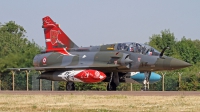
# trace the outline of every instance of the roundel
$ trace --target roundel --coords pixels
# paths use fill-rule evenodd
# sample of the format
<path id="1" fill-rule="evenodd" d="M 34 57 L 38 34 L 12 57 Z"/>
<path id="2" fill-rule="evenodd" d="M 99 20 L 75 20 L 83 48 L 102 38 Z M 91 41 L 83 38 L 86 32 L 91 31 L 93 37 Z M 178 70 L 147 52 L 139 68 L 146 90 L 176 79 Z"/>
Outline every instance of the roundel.
<path id="1" fill-rule="evenodd" d="M 95 78 L 99 78 L 100 76 L 100 75 L 99 71 L 95 71 Z"/>
<path id="2" fill-rule="evenodd" d="M 42 60 L 42 63 L 45 64 L 46 64 L 47 58 L 45 56 Z"/>

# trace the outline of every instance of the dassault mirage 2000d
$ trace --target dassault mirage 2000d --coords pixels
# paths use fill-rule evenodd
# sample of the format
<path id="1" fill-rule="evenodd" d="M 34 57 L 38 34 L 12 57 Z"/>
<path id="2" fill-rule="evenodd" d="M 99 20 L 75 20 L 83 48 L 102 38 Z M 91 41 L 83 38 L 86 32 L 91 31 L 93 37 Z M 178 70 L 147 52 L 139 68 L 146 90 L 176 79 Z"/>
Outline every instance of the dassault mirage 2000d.
<path id="1" fill-rule="evenodd" d="M 116 90 L 116 88 L 120 82 L 126 82 L 125 76 L 131 72 L 141 72 L 145 74 L 144 84 L 145 90 L 147 90 L 146 86 L 149 82 L 149 80 L 152 71 L 172 70 L 179 69 L 190 66 L 192 65 L 188 63 L 171 57 L 163 56 L 164 52 L 167 48 L 167 47 L 163 49 L 161 53 L 152 47 L 147 45 L 134 42 L 129 42 L 109 44 L 99 46 L 79 47 L 60 29 L 59 25 L 54 22 L 49 16 L 43 17 L 43 25 L 45 36 L 46 46 L 46 50 L 35 56 L 33 60 L 34 68 L 9 68 L 16 70 L 29 70 L 33 69 L 39 71 L 43 71 L 37 79 L 45 79 L 55 81 L 67 81 L 66 88 L 68 90 L 75 90 L 74 82 L 79 82 L 92 83 L 104 81 L 104 82 L 108 82 L 107 90 Z"/>

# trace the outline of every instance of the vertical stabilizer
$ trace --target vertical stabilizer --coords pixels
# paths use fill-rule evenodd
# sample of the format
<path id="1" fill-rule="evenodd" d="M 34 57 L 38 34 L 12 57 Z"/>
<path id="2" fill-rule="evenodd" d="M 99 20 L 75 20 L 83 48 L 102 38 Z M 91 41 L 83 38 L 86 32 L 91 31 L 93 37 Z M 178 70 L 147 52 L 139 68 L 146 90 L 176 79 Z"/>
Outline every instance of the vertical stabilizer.
<path id="1" fill-rule="evenodd" d="M 46 45 L 46 49 L 51 50 L 51 49 L 60 48 L 78 48 L 78 47 L 64 32 L 60 29 L 59 25 L 54 22 L 49 16 L 47 16 L 42 19 L 43 21 L 43 25 L 42 27 L 44 28 L 44 32 Z"/>

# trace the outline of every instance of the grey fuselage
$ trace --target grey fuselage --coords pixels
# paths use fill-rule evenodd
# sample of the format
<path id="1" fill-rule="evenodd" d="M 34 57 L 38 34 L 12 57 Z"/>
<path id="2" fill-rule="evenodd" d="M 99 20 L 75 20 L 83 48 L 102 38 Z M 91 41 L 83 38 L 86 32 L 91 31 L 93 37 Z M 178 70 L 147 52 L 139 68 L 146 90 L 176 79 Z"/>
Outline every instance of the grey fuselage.
<path id="1" fill-rule="evenodd" d="M 112 71 L 121 72 L 134 72 L 141 71 L 139 72 L 151 71 L 155 71 L 170 70 L 179 69 L 185 67 L 190 66 L 190 64 L 180 60 L 170 57 L 164 56 L 160 57 L 159 55 L 149 55 L 146 53 L 127 51 L 129 50 L 118 50 L 117 46 L 119 45 L 117 44 L 106 44 L 108 45 L 96 46 L 87 47 L 75 48 L 67 49 L 67 51 L 71 54 L 69 55 L 64 55 L 57 52 L 50 52 L 36 55 L 33 61 L 34 66 L 37 67 L 58 67 L 56 68 L 62 67 L 66 67 L 66 70 L 87 69 L 94 69 L 99 70 L 103 72 L 114 72 Z M 45 56 L 46 61 L 44 64 L 43 60 Z"/>

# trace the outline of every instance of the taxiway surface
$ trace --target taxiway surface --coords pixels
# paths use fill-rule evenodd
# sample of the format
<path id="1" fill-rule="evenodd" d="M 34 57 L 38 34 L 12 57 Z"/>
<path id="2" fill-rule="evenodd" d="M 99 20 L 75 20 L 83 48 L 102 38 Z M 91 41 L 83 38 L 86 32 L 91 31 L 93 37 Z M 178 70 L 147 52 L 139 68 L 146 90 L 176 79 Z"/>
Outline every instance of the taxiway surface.
<path id="1" fill-rule="evenodd" d="M 0 91 L 0 94 L 13 95 L 123 95 L 140 96 L 176 96 L 180 95 L 187 96 L 200 96 L 200 91 Z"/>

